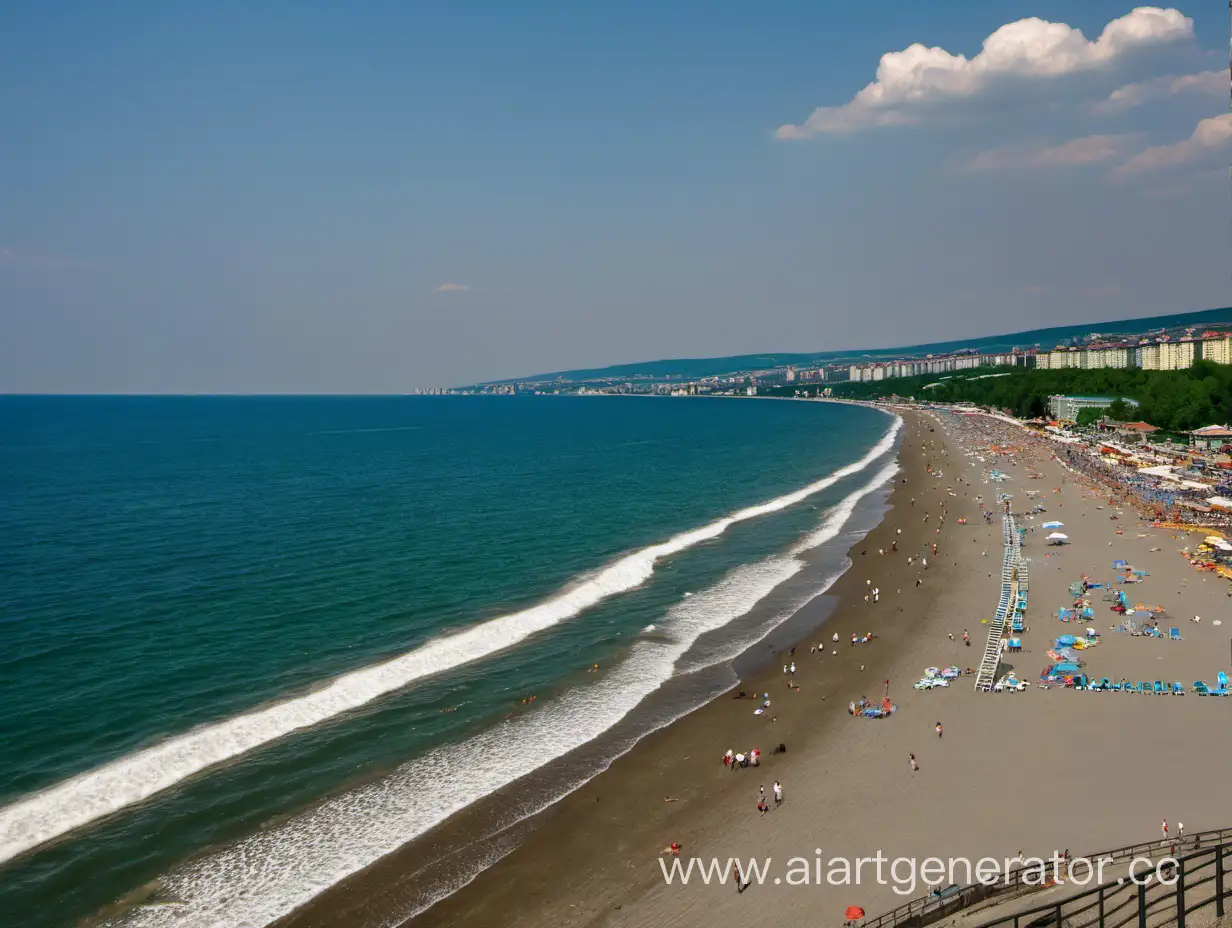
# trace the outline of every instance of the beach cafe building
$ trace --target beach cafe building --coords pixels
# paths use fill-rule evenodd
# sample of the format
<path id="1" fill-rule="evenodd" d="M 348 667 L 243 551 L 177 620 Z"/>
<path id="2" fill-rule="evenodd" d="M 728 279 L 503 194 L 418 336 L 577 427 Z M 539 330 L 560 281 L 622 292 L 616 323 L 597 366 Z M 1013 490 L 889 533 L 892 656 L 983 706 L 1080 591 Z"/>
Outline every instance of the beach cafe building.
<path id="1" fill-rule="evenodd" d="M 1226 425 L 1211 425 L 1190 432 L 1190 446 L 1195 449 L 1202 450 L 1220 450 L 1224 446 L 1232 443 L 1232 430 Z"/>

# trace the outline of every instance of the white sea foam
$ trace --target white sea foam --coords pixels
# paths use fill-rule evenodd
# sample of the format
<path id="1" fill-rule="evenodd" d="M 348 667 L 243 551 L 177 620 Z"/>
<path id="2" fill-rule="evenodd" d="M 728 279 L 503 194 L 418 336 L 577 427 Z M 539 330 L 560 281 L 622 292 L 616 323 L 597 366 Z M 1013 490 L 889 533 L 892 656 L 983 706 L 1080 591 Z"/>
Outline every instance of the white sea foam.
<path id="1" fill-rule="evenodd" d="M 902 421 L 896 417 L 884 436 L 862 458 L 797 491 L 735 513 L 623 557 L 585 581 L 532 608 L 486 621 L 470 629 L 436 639 L 392 660 L 347 673 L 314 692 L 197 729 L 79 775 L 0 809 L 0 858 L 2 862 L 83 825 L 137 803 L 204 770 L 304 728 L 319 724 L 426 677 L 504 650 L 575 615 L 609 597 L 639 587 L 652 575 L 656 562 L 723 534 L 731 525 L 785 509 L 863 469 L 893 446 Z"/>
<path id="2" fill-rule="evenodd" d="M 501 724 L 462 743 L 411 761 L 383 780 L 335 798 L 277 828 L 254 835 L 225 850 L 189 864 L 163 878 L 168 891 L 185 904 L 174 912 L 140 908 L 108 923 L 113 928 L 259 928 L 291 912 L 335 884 L 379 860 L 463 808 L 606 732 L 681 669 L 681 659 L 700 637 L 745 616 L 764 597 L 807 566 L 797 554 L 837 537 L 860 499 L 892 478 L 897 466 L 892 463 L 830 510 L 823 524 L 788 555 L 780 555 L 734 569 L 716 585 L 674 605 L 658 626 L 664 636 L 636 643 L 622 663 L 590 685 L 577 687 L 538 711 Z"/>

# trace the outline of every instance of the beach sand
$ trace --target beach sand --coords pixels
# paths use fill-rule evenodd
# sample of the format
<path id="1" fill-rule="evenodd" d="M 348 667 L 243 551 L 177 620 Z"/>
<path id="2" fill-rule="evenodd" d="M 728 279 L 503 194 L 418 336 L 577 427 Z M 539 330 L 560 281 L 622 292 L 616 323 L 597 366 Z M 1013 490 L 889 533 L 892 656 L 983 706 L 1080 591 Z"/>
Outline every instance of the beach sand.
<path id="1" fill-rule="evenodd" d="M 1188 833 L 1228 825 L 1219 783 L 1232 758 L 1227 729 L 1230 700 L 1030 689 L 1023 693 L 975 694 L 970 676 L 945 689 L 918 692 L 910 687 L 926 666 L 977 666 L 997 599 L 1003 549 L 1000 516 L 985 526 L 975 497 L 993 506 L 998 489 L 1014 494 L 1016 511 L 1031 507 L 1023 491 L 1037 489 L 1048 512 L 1022 525 L 1062 519 L 1072 543 L 1061 549 L 1045 547 L 1045 529 L 1029 533 L 1030 604 L 1023 653 L 1008 656 L 1023 680 L 1037 681 L 1053 638 L 1095 626 L 1104 641 L 1085 655 L 1091 675 L 1136 680 L 1208 680 L 1228 667 L 1231 627 L 1210 624 L 1227 611 L 1226 582 L 1190 568 L 1176 549 L 1200 540 L 1142 526 L 1128 509 L 1120 514 L 1048 456 L 1053 448 L 1039 445 L 1041 480 L 1029 480 L 1023 459 L 979 462 L 965 455 L 951 432 L 969 441 L 1013 434 L 1013 428 L 985 418 L 908 412 L 898 474 L 885 520 L 851 551 L 852 566 L 814 610 L 838 605 L 820 633 L 796 645 L 796 693 L 781 670 L 786 653 L 734 689 L 770 693 L 772 708 L 755 718 L 753 702 L 723 696 L 644 740 L 606 771 L 534 819 L 516 850 L 408 924 L 415 926 L 525 925 L 700 926 L 733 919 L 754 924 L 841 924 L 846 905 L 861 905 L 873 916 L 926 892 L 929 887 L 879 885 L 870 867 L 859 885 L 774 885 L 792 858 L 821 859 L 824 876 L 833 857 L 1012 857 L 1019 848 L 1041 857 L 1067 847 L 1078 854 L 1159 836 L 1160 820 L 1184 821 Z M 1108 630 L 1119 620 L 1093 592 L 1094 621 L 1064 624 L 1049 614 L 1072 601 L 1066 587 L 1078 578 L 1113 579 L 1112 559 L 1121 557 L 1151 573 L 1129 596 L 1166 607 L 1185 638 L 1180 642 L 1132 637 Z M 389 858 L 279 923 L 299 926 L 343 925 L 389 907 L 425 851 L 412 849 Z M 660 852 L 672 841 L 682 844 L 682 858 L 772 858 L 771 879 L 737 894 L 732 883 L 665 885 Z M 852 719 L 847 703 L 862 696 L 880 699 L 887 678 L 898 713 L 885 720 Z M 721 762 L 724 751 L 762 750 L 762 767 L 731 771 Z M 758 787 L 782 782 L 786 800 L 763 816 L 757 811 Z M 983 482 L 990 464 L 1011 475 L 1004 485 Z M 850 635 L 876 633 L 872 643 L 851 646 Z M 869 581 L 881 591 L 879 603 L 864 602 Z M 907 556 L 927 553 L 928 568 L 907 564 Z M 824 656 L 809 649 L 824 638 Z"/>

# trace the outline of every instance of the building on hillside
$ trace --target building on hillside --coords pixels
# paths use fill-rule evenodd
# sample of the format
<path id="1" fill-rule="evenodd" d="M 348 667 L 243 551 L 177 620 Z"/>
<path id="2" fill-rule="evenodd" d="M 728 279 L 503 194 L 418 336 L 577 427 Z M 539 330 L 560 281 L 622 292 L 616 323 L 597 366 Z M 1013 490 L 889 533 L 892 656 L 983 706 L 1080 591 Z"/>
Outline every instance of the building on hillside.
<path id="1" fill-rule="evenodd" d="M 1211 425 L 1194 430 L 1189 433 L 1191 447 L 1202 450 L 1219 450 L 1225 445 L 1232 444 L 1232 430 L 1226 425 Z"/>
<path id="2" fill-rule="evenodd" d="M 1049 353 L 1049 369 L 1059 369 L 1076 368 L 1081 367 L 1082 353 L 1076 349 L 1058 346 Z"/>
<path id="3" fill-rule="evenodd" d="M 1137 366 L 1143 370 L 1160 370 L 1160 345 L 1156 343 L 1154 344 L 1148 344 L 1139 346 L 1136 350 L 1137 358 Z"/>
<path id="4" fill-rule="evenodd" d="M 1179 370 L 1191 367 L 1196 359 L 1196 342 L 1192 339 L 1184 339 L 1177 341 L 1160 342 L 1159 347 L 1159 370 Z"/>
<path id="5" fill-rule="evenodd" d="M 1053 419 L 1076 421 L 1080 410 L 1089 408 L 1102 409 L 1108 408 L 1117 398 L 1113 397 L 1076 396 L 1053 395 L 1048 398 L 1049 411 Z M 1134 407 L 1138 406 L 1137 401 L 1127 398 L 1120 398 L 1128 405 Z"/>
<path id="6" fill-rule="evenodd" d="M 1122 369 L 1130 366 L 1130 350 L 1123 346 L 1113 345 L 1095 345 L 1082 352 L 1081 367 L 1089 369 L 1096 369 L 1107 368 Z"/>
<path id="7" fill-rule="evenodd" d="M 1232 364 L 1232 338 L 1223 336 L 1209 339 L 1204 339 L 1202 343 L 1202 358 L 1220 364 Z"/>

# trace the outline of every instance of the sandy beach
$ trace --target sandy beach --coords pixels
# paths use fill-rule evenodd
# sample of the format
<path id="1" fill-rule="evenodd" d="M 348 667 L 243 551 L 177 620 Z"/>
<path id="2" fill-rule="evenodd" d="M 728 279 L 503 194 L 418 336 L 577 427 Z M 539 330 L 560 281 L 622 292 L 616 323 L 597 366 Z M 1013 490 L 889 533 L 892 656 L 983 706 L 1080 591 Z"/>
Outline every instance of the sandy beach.
<path id="1" fill-rule="evenodd" d="M 770 694 L 771 709 L 755 717 L 757 703 L 724 696 L 646 738 L 606 771 L 522 827 L 516 850 L 407 925 L 700 926 L 733 919 L 758 924 L 842 924 L 845 906 L 861 905 L 873 916 L 928 890 L 877 884 L 867 873 L 859 885 L 774 885 L 791 858 L 924 857 L 1047 855 L 1068 847 L 1078 854 L 1159 836 L 1161 820 L 1182 821 L 1190 833 L 1228 824 L 1213 772 L 1228 769 L 1232 744 L 1222 737 L 1232 706 L 1227 699 L 1079 692 L 1035 685 L 1055 637 L 1096 627 L 1103 643 L 1083 653 L 1090 675 L 1137 680 L 1209 681 L 1229 667 L 1229 627 L 1211 624 L 1227 611 L 1227 582 L 1193 570 L 1177 551 L 1201 540 L 1150 527 L 1053 460 L 1054 447 L 992 418 L 909 412 L 887 517 L 850 554 L 852 566 L 812 610 L 833 610 L 821 632 L 795 645 L 796 674 L 781 672 L 794 657 L 785 651 L 734 689 Z M 977 498 L 993 508 L 998 490 L 1010 493 L 1028 535 L 1022 552 L 1031 573 L 1024 651 L 1002 664 L 1033 684 L 1023 693 L 976 694 L 971 676 L 932 692 L 911 689 L 926 666 L 977 666 L 1001 584 L 1002 526 L 999 515 L 986 525 Z M 1119 619 L 1093 591 L 1094 620 L 1066 624 L 1052 614 L 1073 601 L 1067 589 L 1074 580 L 1115 581 L 1114 558 L 1150 572 L 1129 594 L 1130 601 L 1162 605 L 1184 637 L 1179 643 L 1112 632 Z M 342 925 L 359 912 L 371 913 L 416 871 L 413 857 L 395 855 L 280 923 L 299 926 Z M 771 858 L 771 879 L 738 894 L 732 883 L 666 885 L 659 862 L 672 841 L 681 845 L 682 858 Z M 849 716 L 849 700 L 882 698 L 886 679 L 897 713 L 880 721 Z M 725 751 L 761 750 L 762 766 L 732 771 L 721 761 Z M 1071 544 L 1049 548 L 1040 523 L 1063 520 Z M 759 787 L 782 783 L 784 802 L 758 812 Z M 1022 453 L 995 459 L 986 450 L 991 443 L 1016 443 Z M 1047 512 L 1030 518 L 1026 490 L 1035 490 Z M 986 482 L 990 466 L 1010 476 L 1002 485 Z M 872 631 L 873 641 L 852 646 L 850 638 Z"/>

